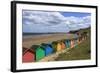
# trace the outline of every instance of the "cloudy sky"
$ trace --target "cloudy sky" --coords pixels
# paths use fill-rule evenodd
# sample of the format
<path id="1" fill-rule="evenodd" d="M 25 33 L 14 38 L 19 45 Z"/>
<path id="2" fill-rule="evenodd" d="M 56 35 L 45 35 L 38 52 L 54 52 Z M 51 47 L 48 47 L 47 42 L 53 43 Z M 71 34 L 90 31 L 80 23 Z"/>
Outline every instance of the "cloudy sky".
<path id="1" fill-rule="evenodd" d="M 72 12 L 55 12 L 39 11 L 34 11 L 30 10 L 32 11 L 27 10 L 23 10 L 22 17 L 23 28 L 23 32 L 36 33 L 40 33 L 55 32 L 69 32 L 71 30 L 76 30 L 84 28 L 86 28 L 90 27 L 91 21 L 91 15 L 90 13 L 86 13 Z"/>

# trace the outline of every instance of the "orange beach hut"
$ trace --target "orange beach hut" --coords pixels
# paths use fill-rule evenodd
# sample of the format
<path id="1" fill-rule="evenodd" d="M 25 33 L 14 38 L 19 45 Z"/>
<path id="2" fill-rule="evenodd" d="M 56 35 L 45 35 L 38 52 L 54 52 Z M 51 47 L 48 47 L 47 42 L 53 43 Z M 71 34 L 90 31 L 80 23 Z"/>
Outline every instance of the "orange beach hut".
<path id="1" fill-rule="evenodd" d="M 64 42 L 62 40 L 61 44 L 61 48 L 64 49 L 66 48 L 66 46 Z"/>

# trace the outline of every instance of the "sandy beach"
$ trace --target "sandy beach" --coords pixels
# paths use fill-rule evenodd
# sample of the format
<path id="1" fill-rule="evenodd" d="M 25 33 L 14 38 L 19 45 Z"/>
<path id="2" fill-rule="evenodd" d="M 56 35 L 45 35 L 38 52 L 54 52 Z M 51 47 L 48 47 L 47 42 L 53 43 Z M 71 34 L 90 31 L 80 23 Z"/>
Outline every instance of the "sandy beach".
<path id="1" fill-rule="evenodd" d="M 45 35 L 41 35 L 43 36 L 38 35 L 31 37 L 27 38 L 23 38 L 23 42 L 22 43 L 23 47 L 29 48 L 33 45 L 38 45 L 42 43 L 50 43 L 54 41 L 65 39 L 70 39 L 74 37 L 74 34 L 68 34 L 62 33 L 64 34 L 57 34 Z"/>

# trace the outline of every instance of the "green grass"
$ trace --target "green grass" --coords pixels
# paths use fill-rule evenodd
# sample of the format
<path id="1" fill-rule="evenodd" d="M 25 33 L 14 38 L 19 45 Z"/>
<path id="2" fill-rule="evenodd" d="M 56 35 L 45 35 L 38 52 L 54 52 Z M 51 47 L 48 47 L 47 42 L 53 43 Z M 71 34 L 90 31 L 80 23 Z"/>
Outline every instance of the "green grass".
<path id="1" fill-rule="evenodd" d="M 72 48 L 64 53 L 60 54 L 58 58 L 57 57 L 56 61 L 60 61 L 71 60 L 82 60 L 91 59 L 91 52 L 90 41 L 90 29 L 87 29 L 82 31 L 81 29 L 81 32 L 86 31 L 89 33 L 89 35 L 85 41 L 84 39 L 84 41 L 73 48 Z"/>

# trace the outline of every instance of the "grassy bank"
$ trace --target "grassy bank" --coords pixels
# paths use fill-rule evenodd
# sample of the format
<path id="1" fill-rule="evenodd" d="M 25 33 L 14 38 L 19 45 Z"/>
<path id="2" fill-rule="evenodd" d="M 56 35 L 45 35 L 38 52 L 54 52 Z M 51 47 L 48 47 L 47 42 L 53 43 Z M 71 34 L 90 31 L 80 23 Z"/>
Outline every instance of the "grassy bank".
<path id="1" fill-rule="evenodd" d="M 59 55 L 59 56 L 56 60 L 56 61 L 60 61 L 71 60 L 81 60 L 90 59 L 91 57 L 91 53 L 90 40 L 90 27 L 89 29 L 83 30 L 82 30 L 79 32 L 87 31 L 89 35 L 88 34 L 88 38 L 81 43 L 76 46 L 73 48 L 72 48 L 66 52 Z"/>

